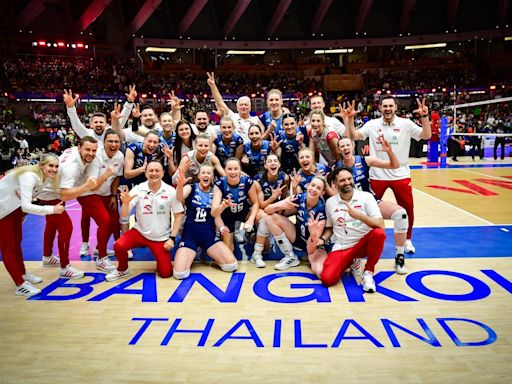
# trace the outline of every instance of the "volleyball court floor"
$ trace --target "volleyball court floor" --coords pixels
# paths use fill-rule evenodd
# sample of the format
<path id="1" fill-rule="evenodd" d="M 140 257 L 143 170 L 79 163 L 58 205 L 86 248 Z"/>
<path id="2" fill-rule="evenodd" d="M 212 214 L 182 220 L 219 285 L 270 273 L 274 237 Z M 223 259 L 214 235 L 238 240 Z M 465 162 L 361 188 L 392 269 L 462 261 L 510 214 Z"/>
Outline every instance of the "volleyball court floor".
<path id="1" fill-rule="evenodd" d="M 195 263 L 188 280 L 161 279 L 155 275 L 153 258 L 146 249 L 136 249 L 130 278 L 109 283 L 103 281 L 103 273 L 95 270 L 91 256 L 81 258 L 78 253 L 81 242 L 79 204 L 72 202 L 67 206 L 75 227 L 71 245 L 72 264 L 87 272 L 85 279 L 70 281 L 58 278 L 58 269 L 41 267 L 43 218 L 31 215 L 25 220 L 23 247 L 27 269 L 44 278 L 42 294 L 29 300 L 13 295 L 14 286 L 4 267 L 0 268 L 0 382 L 207 382 L 352 382 L 373 379 L 389 382 L 509 382 L 511 376 L 512 340 L 512 235 L 512 160 L 471 162 L 463 160 L 447 169 L 427 168 L 418 161 L 412 171 L 415 204 L 414 255 L 407 255 L 408 276 L 393 274 L 394 245 L 391 223 L 383 256 L 376 269 L 377 294 L 364 294 L 357 281 L 347 272 L 337 285 L 327 289 L 312 275 L 306 262 L 285 272 L 274 271 L 273 266 L 280 255 L 271 252 L 267 268 L 259 269 L 243 260 L 237 273 L 227 274 L 211 263 Z M 95 227 L 91 224 L 91 249 L 95 246 Z M 251 254 L 250 246 L 245 246 L 245 254 Z"/>

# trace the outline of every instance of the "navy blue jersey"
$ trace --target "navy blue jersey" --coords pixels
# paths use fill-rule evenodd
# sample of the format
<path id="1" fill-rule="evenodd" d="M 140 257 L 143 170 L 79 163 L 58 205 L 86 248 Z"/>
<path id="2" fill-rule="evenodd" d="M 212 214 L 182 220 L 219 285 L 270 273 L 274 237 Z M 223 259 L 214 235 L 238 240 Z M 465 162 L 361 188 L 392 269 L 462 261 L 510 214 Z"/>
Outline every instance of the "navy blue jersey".
<path id="1" fill-rule="evenodd" d="M 186 216 L 185 223 L 187 227 L 191 225 L 202 225 L 214 226 L 214 219 L 211 215 L 211 208 L 213 197 L 213 187 L 210 188 L 211 191 L 205 192 L 200 188 L 198 183 L 194 183 L 191 187 L 193 188 L 185 201 L 186 209 Z M 201 232 L 197 234 L 201 237 Z"/>
<path id="2" fill-rule="evenodd" d="M 157 131 L 157 133 L 159 137 L 159 142 L 160 140 L 159 146 L 162 150 L 164 146 L 166 143 L 169 148 L 173 148 L 176 138 L 176 134 L 174 131 L 171 135 L 169 139 L 165 139 L 163 135 L 163 131 Z"/>
<path id="3" fill-rule="evenodd" d="M 352 172 L 355 186 L 356 189 L 367 192 L 371 193 L 375 196 L 370 187 L 369 168 L 370 168 L 367 164 L 364 156 L 356 155 L 354 165 L 350 168 Z M 336 166 L 343 166 L 343 162 L 341 160 L 336 163 Z"/>
<path id="4" fill-rule="evenodd" d="M 296 239 L 302 240 L 305 244 L 310 236 L 308 226 L 308 222 L 310 218 L 310 212 L 313 212 L 315 218 L 319 217 L 320 220 L 325 220 L 326 216 L 325 205 L 324 201 L 320 198 L 316 206 L 308 210 L 307 205 L 307 193 L 303 193 L 292 196 L 296 198 L 295 203 L 298 204 L 295 227 L 296 229 Z"/>
<path id="5" fill-rule="evenodd" d="M 276 127 L 273 132 L 277 134 L 280 134 L 283 130 L 282 122 L 282 118 L 283 114 L 282 113 L 278 119 L 274 119 L 272 116 L 270 111 L 267 111 L 259 116 L 260 121 L 261 121 L 265 128 L 265 130 L 268 129 L 268 128 L 272 121 L 276 121 Z"/>
<path id="6" fill-rule="evenodd" d="M 299 185 L 302 191 L 305 192 L 308 185 L 313 178 L 318 175 L 325 176 L 329 172 L 329 168 L 325 165 L 324 164 L 316 163 L 317 171 L 314 173 L 310 175 L 305 175 L 301 169 L 299 173 L 301 177 L 301 181 L 300 181 Z"/>
<path id="7" fill-rule="evenodd" d="M 271 152 L 270 145 L 270 141 L 263 139 L 261 148 L 258 150 L 253 149 L 250 142 L 244 144 L 244 154 L 248 156 L 249 160 L 249 164 L 244 167 L 244 171 L 252 177 L 253 177 L 258 173 L 262 171 L 267 157 Z"/>
<path id="8" fill-rule="evenodd" d="M 143 154 L 143 142 L 136 142 L 129 145 L 128 148 L 133 152 L 134 156 L 134 164 L 133 169 L 139 168 L 143 166 L 145 159 L 148 163 L 151 161 L 159 158 L 162 153 L 159 147 L 151 154 Z M 145 174 L 141 174 L 131 179 L 126 179 L 127 182 L 133 186 L 141 183 L 147 180 Z"/>
<path id="9" fill-rule="evenodd" d="M 288 137 L 284 131 L 279 135 L 277 135 L 277 141 L 283 141 L 280 145 L 281 149 L 281 156 L 280 160 L 282 169 L 288 174 L 292 173 L 293 169 L 298 170 L 300 167 L 298 160 L 298 152 L 302 145 L 297 141 L 297 134 L 301 133 L 298 127 L 294 137 Z"/>
<path id="10" fill-rule="evenodd" d="M 298 128 L 298 132 L 300 132 L 303 136 L 304 137 L 303 141 L 305 146 L 308 147 L 309 147 L 309 141 L 310 139 L 307 130 L 306 126 L 299 126 Z"/>
<path id="11" fill-rule="evenodd" d="M 252 204 L 249 198 L 249 191 L 253 184 L 253 179 L 246 175 L 241 175 L 239 184 L 236 186 L 230 186 L 226 176 L 220 178 L 216 181 L 216 185 L 220 190 L 222 194 L 222 199 L 228 199 L 230 196 L 232 201 L 235 205 L 231 207 L 227 207 L 223 212 L 221 216 L 226 226 L 232 231 L 234 230 L 234 225 L 236 221 L 243 221 L 250 210 Z"/>
<path id="12" fill-rule="evenodd" d="M 234 132 L 229 143 L 225 144 L 221 136 L 217 136 L 214 142 L 216 149 L 215 155 L 218 157 L 223 166 L 227 159 L 231 157 L 235 157 L 236 149 L 244 143 L 242 137 Z"/>
<path id="13" fill-rule="evenodd" d="M 261 186 L 263 193 L 265 201 L 272 195 L 272 188 L 276 189 L 278 186 L 283 187 L 286 183 L 286 173 L 282 171 L 279 171 L 275 182 L 271 182 L 265 177 L 263 173 L 258 173 L 254 178 L 255 181 L 258 181 Z M 281 200 L 279 196 L 276 201 Z"/>

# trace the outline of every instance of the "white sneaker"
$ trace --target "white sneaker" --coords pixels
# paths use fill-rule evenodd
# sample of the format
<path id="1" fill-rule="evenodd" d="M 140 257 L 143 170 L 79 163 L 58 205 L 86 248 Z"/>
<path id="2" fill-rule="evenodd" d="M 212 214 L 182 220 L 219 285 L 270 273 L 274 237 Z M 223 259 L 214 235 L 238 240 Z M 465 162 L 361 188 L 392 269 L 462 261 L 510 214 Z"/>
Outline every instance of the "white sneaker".
<path id="1" fill-rule="evenodd" d="M 128 269 L 124 272 L 116 270 L 106 275 L 105 278 L 106 281 L 112 282 L 120 278 L 126 277 L 130 275 L 130 270 Z"/>
<path id="2" fill-rule="evenodd" d="M 360 258 L 355 258 L 352 263 L 350 268 L 351 270 L 352 275 L 356 278 L 362 275 L 362 269 L 363 268 L 362 263 L 362 259 Z"/>
<path id="3" fill-rule="evenodd" d="M 61 268 L 60 272 L 60 276 L 65 278 L 74 279 L 80 279 L 80 278 L 84 277 L 84 272 L 81 271 L 73 267 L 69 264 L 68 264 L 66 268 Z"/>
<path id="4" fill-rule="evenodd" d="M 376 285 L 374 281 L 372 272 L 368 271 L 364 271 L 362 276 L 362 280 L 361 283 L 364 291 L 369 293 L 373 293 L 376 292 Z"/>
<path id="5" fill-rule="evenodd" d="M 116 267 L 107 256 L 103 258 L 99 258 L 95 261 L 95 265 L 97 269 L 108 273 L 112 272 L 117 269 L 116 268 Z"/>
<path id="6" fill-rule="evenodd" d="M 42 282 L 43 280 L 42 278 L 32 274 L 33 273 L 27 272 L 22 276 L 25 281 L 30 283 L 33 284 L 38 284 Z"/>
<path id="7" fill-rule="evenodd" d="M 251 263 L 256 264 L 254 265 L 258 268 L 264 268 L 266 267 L 266 263 L 263 261 L 262 256 L 261 254 L 253 254 L 250 260 Z"/>
<path id="8" fill-rule="evenodd" d="M 403 254 L 399 254 L 395 256 L 395 265 L 394 265 L 396 273 L 402 275 L 404 275 L 408 273 L 407 267 L 405 265 L 405 259 Z"/>
<path id="9" fill-rule="evenodd" d="M 134 258 L 134 256 L 132 250 L 130 250 L 126 253 L 128 253 L 128 259 L 130 260 Z"/>
<path id="10" fill-rule="evenodd" d="M 83 242 L 81 245 L 80 250 L 79 252 L 80 256 L 84 256 L 88 255 L 89 251 L 89 243 L 87 242 Z"/>
<path id="11" fill-rule="evenodd" d="M 406 253 L 415 253 L 415 248 L 413 244 L 412 243 L 411 239 L 407 239 L 404 246 L 404 249 Z"/>
<path id="12" fill-rule="evenodd" d="M 290 254 L 292 255 L 287 255 L 280 260 L 274 267 L 277 270 L 285 270 L 290 268 L 291 267 L 295 267 L 300 265 L 300 261 L 295 254 Z"/>
<path id="13" fill-rule="evenodd" d="M 56 267 L 60 266 L 60 258 L 54 255 L 50 255 L 52 256 L 43 256 L 43 266 L 46 267 Z"/>
<path id="14" fill-rule="evenodd" d="M 33 286 L 30 282 L 26 281 L 25 282 L 16 288 L 15 294 L 17 295 L 29 297 L 36 295 L 42 292 L 41 291 L 41 290 Z"/>
<path id="15" fill-rule="evenodd" d="M 110 257 L 114 256 L 115 254 L 115 252 L 113 250 L 107 249 L 107 256 Z M 93 253 L 95 256 L 99 256 L 99 252 L 97 248 L 96 248 Z"/>

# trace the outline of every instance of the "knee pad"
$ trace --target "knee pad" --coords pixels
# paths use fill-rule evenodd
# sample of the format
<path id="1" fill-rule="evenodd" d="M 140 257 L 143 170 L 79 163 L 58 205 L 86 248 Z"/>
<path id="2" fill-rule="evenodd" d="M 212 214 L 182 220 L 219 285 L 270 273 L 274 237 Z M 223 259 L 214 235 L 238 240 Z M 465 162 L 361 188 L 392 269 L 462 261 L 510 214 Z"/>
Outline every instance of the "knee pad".
<path id="1" fill-rule="evenodd" d="M 173 277 L 178 280 L 182 280 L 188 278 L 190 274 L 190 269 L 180 272 L 173 270 Z"/>
<path id="2" fill-rule="evenodd" d="M 265 219 L 263 219 L 258 223 L 257 234 L 258 236 L 267 238 L 270 234 L 270 232 L 266 224 Z"/>
<path id="3" fill-rule="evenodd" d="M 220 265 L 220 268 L 225 272 L 232 272 L 236 271 L 238 267 L 238 263 L 236 261 L 235 263 L 227 264 Z"/>
<path id="4" fill-rule="evenodd" d="M 406 211 L 404 208 L 400 208 L 391 215 L 391 218 L 394 222 L 394 232 L 397 233 L 406 233 L 408 229 L 408 216 Z"/>

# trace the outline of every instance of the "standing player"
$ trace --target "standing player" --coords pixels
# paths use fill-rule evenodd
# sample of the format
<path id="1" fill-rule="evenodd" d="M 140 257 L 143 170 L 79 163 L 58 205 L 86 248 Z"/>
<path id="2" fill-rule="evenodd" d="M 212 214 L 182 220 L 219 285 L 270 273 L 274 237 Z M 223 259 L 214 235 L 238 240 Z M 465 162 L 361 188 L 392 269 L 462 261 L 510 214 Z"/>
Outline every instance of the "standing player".
<path id="1" fill-rule="evenodd" d="M 44 187 L 38 199 L 44 204 L 53 205 L 58 204 L 61 200 L 66 201 L 74 199 L 95 188 L 97 183 L 96 178 L 86 178 L 86 169 L 95 158 L 98 147 L 98 143 L 95 138 L 88 136 L 84 136 L 78 147 L 73 147 L 66 150 L 59 158 L 59 166 L 60 190 L 56 191 L 52 188 Z M 84 273 L 69 265 L 69 250 L 71 237 L 73 228 L 71 220 L 68 214 L 65 211 L 61 216 L 50 215 L 46 216 L 46 224 L 44 234 L 43 254 L 49 256 L 43 256 L 43 265 L 48 266 L 61 266 L 60 275 L 62 277 L 74 279 L 82 278 Z M 58 232 L 58 244 L 60 260 L 55 256 L 51 252 L 56 232 Z"/>
<path id="2" fill-rule="evenodd" d="M 97 186 L 93 191 L 88 192 L 77 198 L 85 215 L 93 218 L 97 225 L 97 243 L 98 257 L 95 262 L 96 268 L 105 272 L 111 272 L 116 268 L 111 263 L 107 253 L 107 242 L 112 234 L 116 241 L 120 235 L 119 217 L 117 199 L 117 193 L 123 171 L 124 157 L 120 150 L 121 141 L 118 133 L 111 129 L 106 129 L 104 141 L 104 145 L 99 148 L 95 158 L 87 168 L 85 176 L 97 179 Z"/>
<path id="3" fill-rule="evenodd" d="M 33 205 L 33 200 L 38 197 L 44 183 L 58 190 L 58 175 L 59 160 L 55 154 L 45 154 L 38 164 L 16 168 L 0 180 L 0 249 L 4 265 L 17 287 L 15 295 L 34 296 L 42 291 L 31 284 L 42 283 L 42 279 L 25 270 L 21 245 L 23 213 L 30 213 L 38 215 L 59 215 L 66 211 L 62 200 L 54 205 Z"/>
<path id="4" fill-rule="evenodd" d="M 222 270 L 226 272 L 234 272 L 238 266 L 237 261 L 233 253 L 224 242 L 216 238 L 215 220 L 211 214 L 211 209 L 213 197 L 213 190 L 214 168 L 209 165 L 202 165 L 199 170 L 198 181 L 193 184 L 185 185 L 188 181 L 185 172 L 185 167 L 180 167 L 177 180 L 176 197 L 186 208 L 186 218 L 174 260 L 173 276 L 179 280 L 187 278 L 190 274 L 190 269 L 199 247 L 206 251 L 207 255 L 214 259 Z"/>
<path id="5" fill-rule="evenodd" d="M 395 169 L 399 167 L 399 161 L 389 144 L 386 140 L 382 139 L 382 151 L 386 152 L 389 158 L 387 161 L 371 156 L 362 156 L 353 154 L 354 148 L 353 142 L 349 139 L 340 139 L 338 145 L 341 159 L 336 166 L 344 166 L 352 170 L 355 187 L 359 190 L 372 193 L 370 186 L 369 171 L 370 167 L 376 167 L 388 169 Z M 407 268 L 405 267 L 404 248 L 408 226 L 407 213 L 404 208 L 392 202 L 376 199 L 382 215 L 385 220 L 394 220 L 394 234 L 396 254 L 395 257 L 395 271 L 399 274 L 407 274 Z M 353 266 L 353 271 L 359 275 L 360 261 L 358 258 Z"/>
<path id="6" fill-rule="evenodd" d="M 121 191 L 121 224 L 128 224 L 131 210 L 136 207 L 136 219 L 134 227 L 123 234 L 114 244 L 115 255 L 119 262 L 117 269 L 105 276 L 106 281 L 113 281 L 130 275 L 128 264 L 128 250 L 139 247 L 148 247 L 155 257 L 159 276 L 166 279 L 172 275 L 172 266 L 169 252 L 175 245 L 175 240 L 181 225 L 184 210 L 182 205 L 177 201 L 175 189 L 162 181 L 164 173 L 163 165 L 157 161 L 150 161 L 147 166 L 145 174 L 147 181 L 137 185 L 130 191 Z M 171 213 L 174 217 L 173 224 L 171 229 Z"/>
<path id="7" fill-rule="evenodd" d="M 354 124 L 354 117 L 357 113 L 354 109 L 354 101 L 342 114 L 348 118 L 346 124 L 353 140 L 364 140 L 369 138 L 370 150 L 370 155 L 387 161 L 387 155 L 380 150 L 382 146 L 381 141 L 382 137 L 389 142 L 400 163 L 400 167 L 396 169 L 384 169 L 376 167 L 370 168 L 371 187 L 377 198 L 381 199 L 387 188 L 391 188 L 398 204 L 404 208 L 407 212 L 409 222 L 405 247 L 405 252 L 414 253 L 415 249 L 411 240 L 414 220 L 414 207 L 410 171 L 408 162 L 411 138 L 418 141 L 422 139 L 427 140 L 431 137 L 431 126 L 429 121 L 428 108 L 425 104 L 425 98 L 421 102 L 417 100 L 418 107 L 413 113 L 419 113 L 421 120 L 421 128 L 409 119 L 396 116 L 397 103 L 394 97 L 387 95 L 380 100 L 380 106 L 382 117 L 368 121 L 361 129 L 356 130 Z"/>
<path id="8" fill-rule="evenodd" d="M 320 279 L 327 286 L 331 286 L 337 283 L 346 269 L 350 266 L 354 259 L 368 257 L 362 277 L 363 290 L 367 292 L 376 292 L 376 287 L 373 278 L 373 271 L 382 253 L 386 236 L 384 230 L 384 221 L 374 197 L 370 193 L 356 190 L 351 172 L 348 168 L 338 167 L 333 171 L 332 176 L 339 190 L 338 194 L 329 198 L 326 204 L 326 228 L 316 244 L 322 245 L 327 242 L 334 232 L 335 240 L 333 247 L 324 263 Z M 313 227 L 310 231 L 315 234 L 319 232 Z M 310 221 L 309 225 L 316 225 L 316 223 Z"/>

